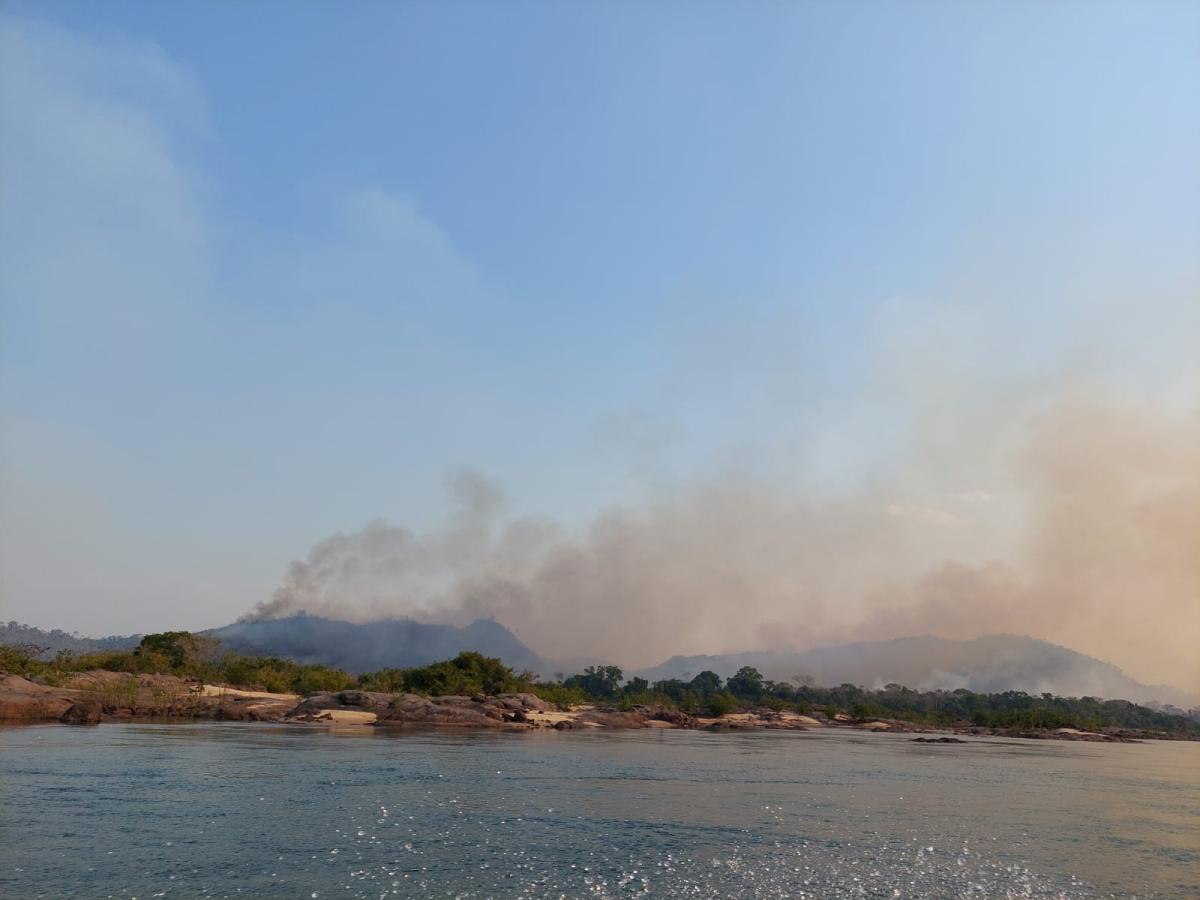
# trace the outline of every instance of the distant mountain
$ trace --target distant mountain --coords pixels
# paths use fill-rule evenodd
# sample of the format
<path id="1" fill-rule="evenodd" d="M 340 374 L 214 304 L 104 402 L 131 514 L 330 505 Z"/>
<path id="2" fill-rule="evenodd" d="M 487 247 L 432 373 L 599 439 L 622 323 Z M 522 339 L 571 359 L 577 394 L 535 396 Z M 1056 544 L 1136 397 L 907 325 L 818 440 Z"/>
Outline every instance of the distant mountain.
<path id="1" fill-rule="evenodd" d="M 516 670 L 545 671 L 547 665 L 508 629 L 493 620 L 479 619 L 464 627 L 420 623 L 409 619 L 389 619 L 359 624 L 301 614 L 290 618 L 240 622 L 204 632 L 219 639 L 225 647 L 248 654 L 286 657 L 300 662 L 330 665 L 354 673 L 361 673 L 384 668 L 420 666 L 453 657 L 463 650 L 473 650 L 501 660 Z"/>
<path id="2" fill-rule="evenodd" d="M 1197 698 L 1170 686 L 1141 684 L 1113 665 L 1043 640 L 1013 635 L 991 635 L 964 641 L 925 636 L 859 643 L 798 652 L 748 652 L 706 656 L 675 656 L 658 666 L 634 673 L 650 680 L 690 677 L 707 669 L 727 678 L 743 666 L 753 666 L 771 680 L 791 681 L 797 678 L 822 687 L 850 683 L 873 689 L 891 682 L 922 690 L 964 688 L 978 692 L 1024 691 L 1033 695 L 1048 692 L 1064 696 L 1088 696 L 1191 707 L 1200 703 Z"/>
<path id="3" fill-rule="evenodd" d="M 47 630 L 11 621 L 0 625 L 0 645 L 10 646 L 21 645 L 32 645 L 43 649 L 41 656 L 51 658 L 60 650 L 67 650 L 77 653 L 83 653 L 106 650 L 128 649 L 138 645 L 142 635 L 112 636 L 100 638 L 89 638 L 57 629 Z"/>
<path id="4" fill-rule="evenodd" d="M 873 689 L 894 682 L 921 690 L 966 688 L 978 692 L 1024 691 L 1033 695 L 1048 692 L 1063 696 L 1092 696 L 1190 709 L 1200 707 L 1200 698 L 1170 686 L 1142 684 L 1111 664 L 1045 641 L 1016 635 L 991 635 L 964 641 L 925 636 L 844 645 L 799 652 L 754 651 L 706 656 L 675 656 L 660 665 L 630 673 L 654 681 L 669 678 L 690 678 L 707 669 L 726 679 L 743 666 L 754 666 L 768 679 L 831 686 L 850 683 Z M 493 620 L 479 619 L 464 627 L 420 623 L 409 619 L 391 619 L 359 624 L 301 614 L 290 618 L 237 623 L 203 632 L 220 639 L 224 646 L 247 654 L 280 656 L 308 663 L 322 663 L 358 673 L 384 668 L 420 666 L 452 657 L 464 649 L 499 658 L 515 669 L 548 676 L 558 671 L 569 675 L 581 670 L 587 661 L 544 661 L 509 630 Z M 141 635 L 88 638 L 56 629 L 46 630 L 10 621 L 0 625 L 0 645 L 26 644 L 44 648 L 46 658 L 63 649 L 78 653 L 131 648 L 140 643 Z"/>

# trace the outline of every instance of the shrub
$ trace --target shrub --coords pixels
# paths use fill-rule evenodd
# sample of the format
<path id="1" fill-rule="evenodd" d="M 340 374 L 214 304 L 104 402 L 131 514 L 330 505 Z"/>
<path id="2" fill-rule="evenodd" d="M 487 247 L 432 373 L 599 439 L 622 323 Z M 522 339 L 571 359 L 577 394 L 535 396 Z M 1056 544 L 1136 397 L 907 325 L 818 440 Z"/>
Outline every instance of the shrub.
<path id="1" fill-rule="evenodd" d="M 345 672 L 328 666 L 310 665 L 300 667 L 291 682 L 291 688 L 295 693 L 306 694 L 324 691 L 340 691 L 353 686 L 354 682 Z"/>
<path id="2" fill-rule="evenodd" d="M 474 651 L 464 651 L 453 659 L 402 671 L 403 683 L 407 690 L 432 696 L 484 693 L 489 694 L 530 691 L 536 686 L 533 678 L 527 673 L 517 675 L 498 659 L 486 657 Z"/>
<path id="3" fill-rule="evenodd" d="M 405 692 L 405 683 L 404 670 L 395 668 L 389 668 L 359 676 L 358 685 L 363 690 L 397 694 Z"/>
<path id="4" fill-rule="evenodd" d="M 190 689 L 185 683 L 176 682 L 155 682 L 150 688 L 153 706 L 159 714 L 169 714 L 176 711 L 182 705 L 181 701 L 190 694 Z"/>
<path id="5" fill-rule="evenodd" d="M 92 687 L 96 692 L 105 710 L 110 711 L 117 709 L 132 709 L 137 706 L 138 692 L 138 683 L 135 677 L 131 675 L 126 677 L 115 679 L 106 679 L 92 682 Z"/>
<path id="6" fill-rule="evenodd" d="M 577 687 L 569 687 L 561 683 L 537 684 L 532 691 L 540 698 L 555 704 L 561 709 L 565 709 L 586 703 L 588 699 L 582 690 Z"/>
<path id="7" fill-rule="evenodd" d="M 0 671 L 6 671 L 26 677 L 31 677 L 41 674 L 48 668 L 48 664 L 38 659 L 43 649 L 31 644 L 21 644 L 17 645 L 0 645 Z"/>
<path id="8" fill-rule="evenodd" d="M 712 694 L 707 701 L 707 711 L 714 716 L 721 716 L 735 711 L 737 707 L 737 700 L 733 695 L 725 691 Z"/>

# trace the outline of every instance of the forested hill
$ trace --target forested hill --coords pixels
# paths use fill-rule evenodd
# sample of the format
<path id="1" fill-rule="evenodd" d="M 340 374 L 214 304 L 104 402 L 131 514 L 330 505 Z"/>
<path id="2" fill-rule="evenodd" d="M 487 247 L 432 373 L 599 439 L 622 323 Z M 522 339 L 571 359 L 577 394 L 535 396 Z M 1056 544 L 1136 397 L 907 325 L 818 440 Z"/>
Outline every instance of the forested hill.
<path id="1" fill-rule="evenodd" d="M 300 614 L 289 618 L 235 623 L 201 633 L 219 640 L 225 649 L 258 656 L 286 658 L 300 663 L 326 665 L 356 673 L 386 668 L 419 666 L 455 656 L 459 651 L 475 651 L 499 659 L 518 671 L 544 672 L 552 668 L 510 631 L 492 620 L 481 619 L 462 627 L 422 623 L 407 619 L 388 619 L 365 623 L 353 623 Z M 0 626 L 0 646 L 34 649 L 34 655 L 47 660 L 63 649 L 78 654 L 135 648 L 143 635 L 88 638 L 57 629 L 46 630 L 14 622 Z"/>
<path id="2" fill-rule="evenodd" d="M 0 646 L 21 646 L 38 648 L 42 657 L 50 657 L 63 649 L 75 653 L 85 653 L 97 651 L 129 649 L 137 646 L 141 639 L 142 635 L 116 635 L 99 638 L 84 637 L 58 629 L 46 630 L 12 621 L 0 624 Z"/>
<path id="3" fill-rule="evenodd" d="M 1172 686 L 1142 684 L 1114 665 L 1044 640 L 1014 635 L 989 635 L 971 640 L 952 640 L 929 635 L 827 647 L 801 652 L 757 651 L 704 656 L 676 656 L 653 668 L 634 672 L 650 681 L 673 678 L 687 679 L 706 669 L 727 678 L 744 666 L 754 667 L 766 677 L 781 682 L 830 686 L 849 683 L 870 688 L 896 682 L 921 691 L 966 689 L 978 693 L 1026 692 L 1033 695 L 1088 696 L 1172 705 L 1185 709 L 1200 705 L 1200 699 Z"/>
<path id="4" fill-rule="evenodd" d="M 355 673 L 361 673 L 383 668 L 420 666 L 451 657 L 462 651 L 473 651 L 497 658 L 518 671 L 542 672 L 548 668 L 544 661 L 507 628 L 492 620 L 480 619 L 462 627 L 423 623 L 410 619 L 386 619 L 363 623 L 355 623 L 301 614 L 286 618 L 241 622 L 204 632 L 209 636 L 219 639 L 224 647 L 248 654 L 284 657 L 298 662 L 327 665 Z"/>

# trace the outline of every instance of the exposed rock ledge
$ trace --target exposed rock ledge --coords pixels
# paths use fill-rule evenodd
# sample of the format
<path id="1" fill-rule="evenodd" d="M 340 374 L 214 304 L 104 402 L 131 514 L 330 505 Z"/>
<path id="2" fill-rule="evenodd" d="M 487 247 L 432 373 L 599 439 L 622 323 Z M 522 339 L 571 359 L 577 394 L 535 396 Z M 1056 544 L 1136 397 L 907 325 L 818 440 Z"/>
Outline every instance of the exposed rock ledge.
<path id="1" fill-rule="evenodd" d="M 673 708 L 646 705 L 624 710 L 587 705 L 562 710 L 530 693 L 429 697 L 406 693 L 397 695 L 351 690 L 301 696 L 194 683 L 169 675 L 134 675 L 99 670 L 75 675 L 66 684 L 55 686 L 38 683 L 14 674 L 0 672 L 0 723 L 60 722 L 78 724 L 128 720 L 201 720 L 282 722 L 389 727 L 422 726 L 502 729 L 624 729 L 633 728 L 794 729 L 841 727 L 898 733 L 936 730 L 896 720 L 855 721 L 841 715 L 831 720 L 816 712 L 812 718 L 791 712 L 762 709 L 710 718 L 693 717 Z M 1088 733 L 1067 728 L 1031 730 L 961 727 L 949 729 L 959 734 L 1066 740 L 1125 742 L 1169 736 L 1120 728 Z M 952 743 L 949 739 L 922 739 L 923 743 Z"/>
<path id="2" fill-rule="evenodd" d="M 406 693 L 395 695 L 355 690 L 314 694 L 307 697 L 200 684 L 165 675 L 133 675 L 103 671 L 81 673 L 62 686 L 40 684 L 13 674 L 0 674 L 0 722 L 32 722 L 58 721 L 77 724 L 138 719 L 265 721 L 368 725 L 383 727 L 424 726 L 502 729 L 563 729 L 805 727 L 817 721 L 789 713 L 738 714 L 712 719 L 696 719 L 672 708 L 648 706 L 619 710 L 586 705 L 564 711 L 530 693 L 429 697 Z"/>
<path id="3" fill-rule="evenodd" d="M 82 698 L 78 692 L 52 690 L 17 675 L 0 675 L 0 720 L 8 722 L 58 720 Z"/>
<path id="4" fill-rule="evenodd" d="M 41 684 L 10 673 L 0 673 L 0 721 L 9 723 L 59 721 L 72 724 L 92 724 L 104 720 L 154 719 L 196 719 L 270 721 L 281 719 L 301 699 L 295 695 L 243 691 L 198 684 L 168 675 L 134 675 L 97 670 L 76 675 L 60 686 Z"/>

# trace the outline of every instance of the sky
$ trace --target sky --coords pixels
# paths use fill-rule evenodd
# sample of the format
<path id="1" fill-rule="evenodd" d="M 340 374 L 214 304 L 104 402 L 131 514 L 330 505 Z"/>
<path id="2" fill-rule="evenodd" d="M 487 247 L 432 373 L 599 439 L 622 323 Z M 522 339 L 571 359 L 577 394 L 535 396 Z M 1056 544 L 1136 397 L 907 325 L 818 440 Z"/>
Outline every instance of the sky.
<path id="1" fill-rule="evenodd" d="M 960 637 L 1002 628 L 1047 637 L 1116 662 L 1136 676 L 1199 689 L 1200 572 L 1193 560 L 1200 392 L 1200 9 L 1194 3 L 377 3 L 5 2 L 0 7 L 0 616 L 90 634 L 218 626 L 273 598 L 339 614 L 494 615 L 535 643 L 647 664 L 669 655 L 937 631 Z M 340 532 L 354 548 L 385 536 L 423 548 L 418 573 L 399 573 L 393 544 L 314 587 L 292 570 Z M 644 618 L 648 643 L 624 638 Z"/>

